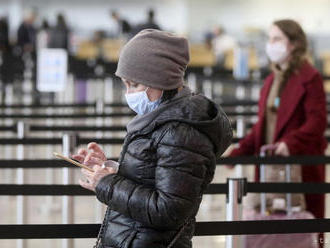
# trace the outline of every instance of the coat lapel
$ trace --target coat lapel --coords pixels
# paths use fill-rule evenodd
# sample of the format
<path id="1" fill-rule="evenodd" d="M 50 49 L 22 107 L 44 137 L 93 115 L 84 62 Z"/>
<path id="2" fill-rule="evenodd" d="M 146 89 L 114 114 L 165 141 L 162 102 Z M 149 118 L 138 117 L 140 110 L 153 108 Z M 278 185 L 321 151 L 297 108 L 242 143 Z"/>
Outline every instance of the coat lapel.
<path id="1" fill-rule="evenodd" d="M 263 121 L 261 122 L 263 123 L 265 112 L 265 108 L 266 110 L 268 96 L 272 85 L 273 84 L 274 76 L 272 73 L 271 76 L 266 79 L 264 88 L 262 93 L 260 97 L 259 104 L 259 114 L 258 118 Z"/>
<path id="2" fill-rule="evenodd" d="M 285 126 L 288 121 L 293 114 L 302 97 L 303 97 L 305 93 L 305 89 L 301 80 L 300 76 L 296 74 L 292 75 L 287 84 L 283 90 L 281 97 L 279 109 L 278 110 L 277 119 L 274 137 L 274 141 L 276 141 L 281 131 Z"/>

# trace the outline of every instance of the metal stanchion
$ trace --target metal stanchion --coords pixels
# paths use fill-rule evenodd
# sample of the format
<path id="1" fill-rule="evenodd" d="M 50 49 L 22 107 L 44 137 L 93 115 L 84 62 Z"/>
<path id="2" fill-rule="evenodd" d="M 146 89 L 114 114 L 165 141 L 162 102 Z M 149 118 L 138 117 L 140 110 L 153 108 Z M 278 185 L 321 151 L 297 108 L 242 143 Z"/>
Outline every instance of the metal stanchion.
<path id="1" fill-rule="evenodd" d="M 237 125 L 236 130 L 237 134 L 237 138 L 243 138 L 245 134 L 245 123 L 244 116 L 239 116 L 236 121 L 237 121 Z M 238 163 L 235 167 L 235 176 L 239 178 L 244 177 L 246 176 L 245 169 L 246 168 L 239 164 Z"/>
<path id="2" fill-rule="evenodd" d="M 262 215 L 266 215 L 266 193 L 262 193 L 260 194 L 261 206 L 261 213 Z M 265 169 L 266 169 L 264 164 L 260 165 L 260 181 L 261 183 L 265 182 L 266 177 L 265 176 Z M 263 150 L 260 154 L 261 157 L 265 157 L 266 155 L 266 154 Z"/>
<path id="3" fill-rule="evenodd" d="M 62 201 L 62 223 L 65 224 L 73 224 L 74 211 L 73 198 L 72 196 L 63 196 Z M 63 136 L 62 147 L 63 145 L 63 155 L 66 156 L 70 156 L 74 151 L 77 145 L 77 138 L 78 138 L 77 134 L 73 133 L 65 133 Z M 63 168 L 63 184 L 66 185 L 73 184 L 73 169 L 65 168 Z M 62 248 L 73 248 L 74 244 L 73 239 L 63 239 L 62 242 Z"/>
<path id="4" fill-rule="evenodd" d="M 244 86 L 240 85 L 239 84 L 236 88 L 236 90 L 235 94 L 237 99 L 242 100 L 244 99 L 246 95 L 245 88 Z"/>
<path id="5" fill-rule="evenodd" d="M 17 219 L 16 223 L 19 224 L 26 224 L 27 220 L 27 200 L 25 196 L 17 196 L 17 202 L 16 200 L 17 208 Z M 17 136 L 19 139 L 23 139 L 25 137 L 28 130 L 28 125 L 22 121 L 17 122 Z M 23 168 L 18 168 L 17 171 L 17 184 L 21 185 L 25 183 L 26 179 L 26 173 Z M 16 155 L 18 160 L 23 160 L 24 158 L 24 148 L 22 144 L 18 145 L 17 146 L 17 152 L 16 150 L 17 155 Z M 17 248 L 23 248 L 27 247 L 27 240 L 26 240 L 21 239 L 17 240 Z"/>
<path id="6" fill-rule="evenodd" d="M 238 116 L 237 119 L 237 138 L 243 138 L 245 133 L 245 129 L 244 116 Z M 238 100 L 242 100 L 245 99 L 246 93 L 245 87 L 241 85 L 239 85 L 236 87 L 236 91 L 235 93 L 236 97 Z M 244 177 L 245 175 L 245 173 L 241 165 L 238 165 L 236 166 L 235 167 L 236 172 L 235 170 L 236 177 Z M 244 112 L 244 108 L 242 106 L 238 106 L 236 109 L 236 111 Z"/>
<path id="7" fill-rule="evenodd" d="M 251 99 L 257 101 L 259 100 L 260 90 L 261 87 L 259 85 L 255 85 L 255 83 L 252 87 L 251 92 Z"/>
<path id="8" fill-rule="evenodd" d="M 246 178 L 228 178 L 227 181 L 228 189 L 226 203 L 227 203 L 226 220 L 229 221 L 236 221 L 241 220 L 242 216 L 242 200 L 244 195 L 245 197 L 247 191 L 246 186 L 247 186 L 247 182 Z M 242 243 L 244 243 L 241 237 L 237 235 L 228 235 L 230 236 L 226 236 L 226 248 L 242 248 L 244 244 Z"/>
<path id="9" fill-rule="evenodd" d="M 292 213 L 292 197 L 291 193 L 287 193 L 286 196 L 286 201 L 287 215 L 291 215 Z M 288 163 L 286 166 L 285 164 L 286 176 L 286 181 L 287 183 L 291 182 L 291 167 Z"/>
<path id="10" fill-rule="evenodd" d="M 102 204 L 96 199 L 95 202 L 95 220 L 97 223 L 101 222 L 103 217 L 104 205 Z M 104 113 L 105 109 L 104 108 L 105 105 L 103 100 L 102 99 L 98 99 L 96 103 L 96 109 L 95 109 L 97 114 L 101 114 Z M 104 124 L 104 119 L 99 117 L 100 118 L 96 118 L 95 122 L 96 126 L 103 126 Z M 104 134 L 102 131 L 96 131 L 96 138 L 102 138 Z"/>
<path id="11" fill-rule="evenodd" d="M 96 102 L 96 106 L 95 110 L 96 114 L 103 114 L 104 112 L 105 105 L 103 99 L 98 99 Z"/>
<path id="12" fill-rule="evenodd" d="M 61 211 L 61 207 L 60 203 L 55 201 L 53 196 L 47 196 L 46 199 L 45 203 L 41 206 L 41 212 L 44 214 L 59 212 Z M 55 175 L 55 170 L 52 168 L 46 168 L 45 176 L 47 185 L 48 184 L 56 184 Z M 47 145 L 46 149 L 46 153 L 51 157 L 53 157 L 54 147 L 53 145 Z M 55 125 L 54 124 L 54 119 L 52 118 L 47 118 L 46 121 L 46 125 L 51 126 Z M 54 109 L 52 108 L 46 108 L 46 113 L 50 115 L 50 116 L 54 114 Z M 47 132 L 47 137 L 50 138 L 54 138 L 54 132 Z"/>
<path id="13" fill-rule="evenodd" d="M 213 85 L 211 81 L 212 80 L 204 80 L 203 83 L 203 92 L 205 96 L 211 99 L 213 98 Z"/>
<path id="14" fill-rule="evenodd" d="M 104 92 L 102 93 L 104 93 L 103 98 L 105 102 L 113 102 L 114 100 L 114 90 L 113 85 L 114 83 L 112 78 L 106 78 L 104 82 L 105 84 L 104 88 Z"/>
<path id="15" fill-rule="evenodd" d="M 215 95 L 216 96 L 221 96 L 223 95 L 224 87 L 223 82 L 219 81 L 215 81 L 217 82 L 214 82 L 213 88 L 213 92 Z"/>
<path id="16" fill-rule="evenodd" d="M 188 85 L 190 89 L 194 92 L 198 91 L 197 90 L 197 78 L 195 74 L 193 73 L 189 73 L 187 81 L 188 81 Z"/>

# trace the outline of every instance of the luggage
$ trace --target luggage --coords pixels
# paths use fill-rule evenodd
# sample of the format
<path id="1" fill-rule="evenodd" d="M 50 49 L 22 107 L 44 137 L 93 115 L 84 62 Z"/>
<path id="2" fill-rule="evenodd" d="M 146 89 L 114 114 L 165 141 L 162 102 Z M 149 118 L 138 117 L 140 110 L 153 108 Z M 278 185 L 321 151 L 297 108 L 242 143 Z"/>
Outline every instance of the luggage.
<path id="1" fill-rule="evenodd" d="M 272 248 L 276 247 L 291 248 L 319 248 L 318 237 L 318 233 L 298 233 L 296 234 L 280 234 L 248 235 L 244 235 L 244 248 Z M 302 219 L 313 219 L 314 217 L 309 211 L 296 211 L 291 205 L 292 201 L 291 194 L 286 194 L 286 201 L 279 199 L 273 202 L 273 207 L 278 210 L 271 213 L 266 212 L 266 193 L 260 193 L 260 211 L 253 209 L 243 209 L 243 220 L 279 220 Z M 291 170 L 290 165 L 285 165 L 285 174 L 286 182 L 291 182 Z M 260 183 L 265 182 L 265 165 L 260 165 Z M 267 150 L 271 146 L 264 146 L 261 150 L 261 156 L 265 156 Z"/>
<path id="2" fill-rule="evenodd" d="M 277 247 L 290 248 L 319 248 L 318 239 L 318 233 L 294 233 L 292 234 L 271 234 L 253 235 L 245 235 L 245 241 L 244 239 L 245 248 L 273 248 Z M 306 211 L 299 212 L 295 212 L 289 215 L 285 214 L 287 213 L 277 214 L 264 215 L 259 212 L 255 211 L 244 212 L 245 215 L 244 220 L 277 220 L 300 219 L 313 219 L 314 217 L 312 214 Z"/>

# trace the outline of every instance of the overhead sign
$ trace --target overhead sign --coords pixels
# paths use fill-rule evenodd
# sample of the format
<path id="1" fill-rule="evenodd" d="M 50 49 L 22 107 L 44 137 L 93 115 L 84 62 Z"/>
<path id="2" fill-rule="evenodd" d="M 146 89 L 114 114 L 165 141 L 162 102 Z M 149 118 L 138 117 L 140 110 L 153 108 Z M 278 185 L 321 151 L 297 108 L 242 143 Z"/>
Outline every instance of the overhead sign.
<path id="1" fill-rule="evenodd" d="M 68 57 L 66 49 L 51 49 L 45 48 L 38 51 L 37 72 L 37 89 L 42 92 L 54 92 L 63 91 L 66 87 L 67 81 L 68 61 Z"/>

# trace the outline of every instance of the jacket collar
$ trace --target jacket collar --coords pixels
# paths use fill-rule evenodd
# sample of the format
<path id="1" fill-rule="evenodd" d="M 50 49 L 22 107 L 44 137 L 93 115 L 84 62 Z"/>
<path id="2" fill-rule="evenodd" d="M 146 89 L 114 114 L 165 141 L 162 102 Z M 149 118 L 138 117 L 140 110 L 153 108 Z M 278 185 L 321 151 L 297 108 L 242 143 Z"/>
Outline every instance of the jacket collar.
<path id="1" fill-rule="evenodd" d="M 189 96 L 191 95 L 191 91 L 188 87 L 184 86 L 171 100 L 167 101 L 161 103 L 160 106 L 153 111 L 149 113 L 142 115 L 138 115 L 136 116 L 128 123 L 127 128 L 127 133 L 131 133 L 145 129 L 144 132 L 148 132 L 149 129 L 153 130 L 153 125 L 151 125 L 156 118 L 170 107 L 176 104 L 178 100 L 182 99 L 184 97 Z M 146 129 L 145 130 L 146 127 L 150 127 Z"/>

